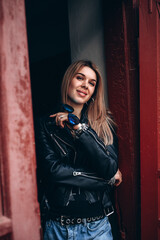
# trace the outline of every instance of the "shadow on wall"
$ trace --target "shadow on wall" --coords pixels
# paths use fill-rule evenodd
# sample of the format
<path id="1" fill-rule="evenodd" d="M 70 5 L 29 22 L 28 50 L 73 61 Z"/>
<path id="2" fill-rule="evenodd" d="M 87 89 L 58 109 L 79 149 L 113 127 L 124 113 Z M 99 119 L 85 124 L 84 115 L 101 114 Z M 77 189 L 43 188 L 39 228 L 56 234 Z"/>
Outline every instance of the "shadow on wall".
<path id="1" fill-rule="evenodd" d="M 49 113 L 53 113 L 55 107 L 59 102 L 61 100 L 60 93 L 61 84 L 64 73 L 66 69 L 70 63 L 68 59 L 69 53 L 63 53 L 50 58 L 33 63 L 30 66 L 31 79 L 32 79 L 31 83 L 32 89 L 32 96 L 33 108 L 34 116 L 41 116 Z"/>

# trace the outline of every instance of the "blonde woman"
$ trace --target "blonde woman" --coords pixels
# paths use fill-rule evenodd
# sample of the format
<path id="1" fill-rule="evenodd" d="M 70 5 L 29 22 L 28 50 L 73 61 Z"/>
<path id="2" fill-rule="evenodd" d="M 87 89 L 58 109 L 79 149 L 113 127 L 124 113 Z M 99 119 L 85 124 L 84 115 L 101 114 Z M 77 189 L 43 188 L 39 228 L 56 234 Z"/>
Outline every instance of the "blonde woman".
<path id="1" fill-rule="evenodd" d="M 44 229 L 44 240 L 59 240 L 64 239 L 87 240 L 91 239 L 100 240 L 113 240 L 111 227 L 108 218 L 114 211 L 110 198 L 110 190 L 113 185 L 117 186 L 122 182 L 122 177 L 121 173 L 118 169 L 117 152 L 117 138 L 114 129 L 114 124 L 109 114 L 106 110 L 103 91 L 102 79 L 97 67 L 90 61 L 81 60 L 71 64 L 64 75 L 61 91 L 62 99 L 62 103 L 59 110 L 55 113 L 46 118 L 41 119 L 38 131 L 37 150 L 38 148 L 38 176 L 41 182 L 45 195 L 43 195 L 48 211 Z M 41 214 L 43 218 L 43 208 Z"/>

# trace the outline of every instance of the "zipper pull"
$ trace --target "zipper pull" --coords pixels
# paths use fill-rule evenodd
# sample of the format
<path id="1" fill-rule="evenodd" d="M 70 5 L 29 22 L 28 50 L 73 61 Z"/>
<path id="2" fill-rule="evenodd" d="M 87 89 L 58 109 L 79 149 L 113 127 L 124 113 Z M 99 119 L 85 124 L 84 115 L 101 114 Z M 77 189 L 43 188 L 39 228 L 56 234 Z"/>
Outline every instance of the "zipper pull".
<path id="1" fill-rule="evenodd" d="M 76 176 L 81 175 L 81 172 L 78 172 L 74 171 L 73 174 L 73 176 Z"/>

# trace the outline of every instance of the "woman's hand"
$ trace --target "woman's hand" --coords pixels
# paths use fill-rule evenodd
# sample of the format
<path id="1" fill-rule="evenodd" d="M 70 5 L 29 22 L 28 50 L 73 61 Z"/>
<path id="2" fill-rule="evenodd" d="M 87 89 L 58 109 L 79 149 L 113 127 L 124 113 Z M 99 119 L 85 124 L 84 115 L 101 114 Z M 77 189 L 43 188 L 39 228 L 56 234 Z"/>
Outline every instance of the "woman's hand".
<path id="1" fill-rule="evenodd" d="M 67 126 L 71 129 L 76 130 L 80 127 L 81 123 L 79 123 L 79 120 L 77 116 L 73 114 L 72 114 L 64 112 L 60 112 L 52 115 L 49 116 L 51 117 L 55 117 L 56 123 L 56 125 L 62 127 L 60 128 L 64 128 L 66 122 L 67 124 L 68 122 Z M 70 116 L 69 118 L 69 114 L 70 114 Z"/>
<path id="2" fill-rule="evenodd" d="M 119 169 L 118 170 L 114 177 L 115 179 L 115 184 L 113 185 L 118 186 L 121 184 L 122 180 L 122 174 Z"/>
<path id="3" fill-rule="evenodd" d="M 65 122 L 68 122 L 68 113 L 64 112 L 59 112 L 57 113 L 49 116 L 51 117 L 55 117 L 56 125 L 62 127 L 60 128 L 64 128 L 65 124 Z"/>

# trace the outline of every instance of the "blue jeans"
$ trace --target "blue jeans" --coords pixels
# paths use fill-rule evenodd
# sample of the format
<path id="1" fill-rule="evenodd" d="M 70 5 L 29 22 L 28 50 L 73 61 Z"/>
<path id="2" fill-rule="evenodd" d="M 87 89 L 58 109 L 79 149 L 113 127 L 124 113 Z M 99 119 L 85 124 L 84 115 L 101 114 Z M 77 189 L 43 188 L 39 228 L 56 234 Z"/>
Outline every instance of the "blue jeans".
<path id="1" fill-rule="evenodd" d="M 111 226 L 109 222 L 108 217 L 104 217 L 103 219 L 93 222 L 87 223 L 85 218 L 83 222 L 84 223 L 72 225 L 67 225 L 63 226 L 58 222 L 50 220 L 46 222 L 46 225 L 44 233 L 44 240 L 94 240 L 113 240 L 111 229 Z"/>

